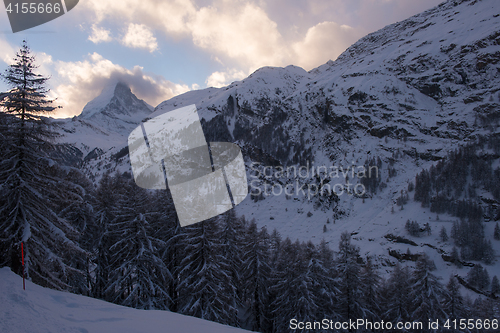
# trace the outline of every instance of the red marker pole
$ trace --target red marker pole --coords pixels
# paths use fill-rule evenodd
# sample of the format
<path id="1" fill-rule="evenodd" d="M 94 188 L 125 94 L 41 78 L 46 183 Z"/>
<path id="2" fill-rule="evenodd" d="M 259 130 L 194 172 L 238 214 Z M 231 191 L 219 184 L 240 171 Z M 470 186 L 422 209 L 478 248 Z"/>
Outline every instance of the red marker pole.
<path id="1" fill-rule="evenodd" d="M 23 290 L 25 290 L 25 272 L 24 255 L 24 244 L 22 241 L 21 245 L 22 259 L 22 267 L 23 283 Z"/>

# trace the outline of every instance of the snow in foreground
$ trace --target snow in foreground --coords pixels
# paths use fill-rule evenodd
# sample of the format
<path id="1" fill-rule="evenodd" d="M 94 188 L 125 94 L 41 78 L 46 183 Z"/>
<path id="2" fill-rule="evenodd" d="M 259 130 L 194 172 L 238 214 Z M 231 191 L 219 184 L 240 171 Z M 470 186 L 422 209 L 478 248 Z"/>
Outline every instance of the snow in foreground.
<path id="1" fill-rule="evenodd" d="M 26 281 L 26 291 L 22 286 L 22 278 L 16 275 L 8 268 L 0 268 L 0 332 L 18 333 L 33 332 L 72 332 L 84 333 L 104 332 L 109 333 L 120 332 L 146 332 L 150 333 L 159 332 L 166 333 L 171 332 L 242 333 L 247 331 L 203 320 L 166 311 L 147 310 L 138 310 L 109 303 L 88 297 L 47 289 Z"/>

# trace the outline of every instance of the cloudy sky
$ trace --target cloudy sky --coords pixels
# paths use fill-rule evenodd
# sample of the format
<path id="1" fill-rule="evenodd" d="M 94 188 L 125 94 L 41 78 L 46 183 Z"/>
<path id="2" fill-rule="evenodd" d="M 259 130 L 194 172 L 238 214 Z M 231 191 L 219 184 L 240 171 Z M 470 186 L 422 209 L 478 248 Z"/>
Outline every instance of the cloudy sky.
<path id="1" fill-rule="evenodd" d="M 189 90 L 212 86 L 219 87 L 244 78 L 262 66 L 286 66 L 292 64 L 310 70 L 336 57 L 362 36 L 439 4 L 441 0 L 209 0 L 81 0 L 75 8 L 61 17 L 38 27 L 12 34 L 5 7 L 0 8 L 0 70 L 4 71 L 25 38 L 35 54 L 40 73 L 52 77 L 48 82 L 51 96 L 63 107 L 56 116 L 65 117 L 79 114 L 86 103 L 98 95 L 105 86 L 120 80 L 128 84 L 136 95 L 155 107 L 162 101 Z M 8 88 L 5 84 L 0 83 L 0 92 Z"/>

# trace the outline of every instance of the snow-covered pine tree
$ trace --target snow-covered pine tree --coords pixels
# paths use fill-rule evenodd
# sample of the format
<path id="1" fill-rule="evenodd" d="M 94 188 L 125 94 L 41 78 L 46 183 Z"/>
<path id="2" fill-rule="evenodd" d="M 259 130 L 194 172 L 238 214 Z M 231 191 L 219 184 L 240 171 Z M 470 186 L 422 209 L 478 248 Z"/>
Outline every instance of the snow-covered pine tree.
<path id="1" fill-rule="evenodd" d="M 434 262 L 429 258 L 427 254 L 423 253 L 418 260 L 413 275 L 411 296 L 413 307 L 411 315 L 411 320 L 416 321 L 427 322 L 430 318 L 441 320 L 446 318 L 446 313 L 443 308 L 442 301 L 441 301 L 444 295 L 444 289 L 436 276 L 430 272 L 436 269 Z M 424 332 L 430 331 L 424 327 Z"/>
<path id="2" fill-rule="evenodd" d="M 486 290 L 489 287 L 490 281 L 489 275 L 486 269 L 480 264 L 475 264 L 471 269 L 467 275 L 467 282 L 471 285 L 480 289 Z"/>
<path id="3" fill-rule="evenodd" d="M 275 322 L 275 315 L 272 310 L 272 306 L 277 298 L 277 291 L 271 287 L 275 284 L 278 273 L 276 269 L 277 265 L 280 261 L 282 254 L 282 247 L 283 241 L 278 231 L 274 229 L 270 236 L 269 243 L 269 264 L 270 270 L 268 283 L 269 287 L 267 288 L 268 300 L 269 313 L 267 315 L 268 320 L 270 323 Z M 269 331 L 273 331 L 274 327 L 270 327 Z M 255 222 L 255 220 L 252 221 Z"/>
<path id="4" fill-rule="evenodd" d="M 174 206 L 172 197 L 170 191 L 153 191 L 151 198 L 152 198 L 149 209 L 151 213 L 150 223 L 153 237 L 162 241 L 163 246 L 159 246 L 159 252 L 168 272 L 172 277 L 168 279 L 166 287 L 169 295 L 168 300 L 166 305 L 169 310 L 177 313 L 179 304 L 178 294 L 179 276 L 178 277 L 181 259 L 181 254 L 184 250 L 182 247 L 182 239 L 183 235 Z"/>
<path id="5" fill-rule="evenodd" d="M 230 210 L 218 217 L 221 230 L 221 237 L 222 253 L 226 267 L 229 272 L 229 283 L 225 286 L 226 290 L 224 292 L 228 298 L 230 303 L 228 316 L 229 314 L 230 318 L 229 325 L 239 327 L 238 310 L 242 304 L 242 293 L 238 291 L 244 291 L 242 277 L 242 250 L 244 243 L 245 228 L 244 221 L 244 217 L 241 219 L 236 217 L 234 210 Z"/>
<path id="6" fill-rule="evenodd" d="M 296 267 L 299 273 L 294 282 L 293 280 L 290 286 L 295 289 L 296 298 L 291 298 L 292 311 L 294 311 L 297 318 L 302 318 L 306 322 L 311 322 L 317 320 L 319 311 L 321 313 L 320 305 L 320 301 L 319 297 L 323 287 L 327 284 L 327 279 L 326 272 L 324 272 L 317 258 L 314 246 L 310 241 L 309 243 L 300 245 L 299 249 L 302 248 L 299 252 L 299 257 L 296 263 Z M 284 319 L 293 318 L 295 318 L 287 315 Z"/>
<path id="7" fill-rule="evenodd" d="M 495 300 L 488 297 L 482 298 L 484 297 L 480 296 L 475 299 L 471 308 L 471 312 L 467 315 L 475 319 L 480 319 L 499 318 L 499 311 L 498 300 Z"/>
<path id="8" fill-rule="evenodd" d="M 279 256 L 281 247 L 282 240 L 281 236 L 278 231 L 274 229 L 270 236 L 270 262 L 272 267 L 274 267 L 274 265 Z"/>
<path id="9" fill-rule="evenodd" d="M 454 245 L 450 254 L 450 258 L 451 262 L 455 264 L 458 267 L 462 267 L 462 263 L 461 265 L 459 254 L 457 249 Z"/>
<path id="10" fill-rule="evenodd" d="M 164 247 L 164 242 L 152 236 L 153 232 L 148 221 L 149 213 L 147 209 L 149 198 L 147 191 L 137 186 L 131 179 L 124 183 L 124 193 L 118 201 L 114 213 L 115 217 L 109 226 L 108 233 L 113 243 L 109 248 L 111 254 L 110 265 L 110 277 L 106 290 L 106 294 L 110 301 L 123 305 L 141 309 L 166 309 L 168 302 L 167 280 L 171 278 L 167 269 L 159 255 L 159 249 Z"/>
<path id="11" fill-rule="evenodd" d="M 446 291 L 444 294 L 443 304 L 443 308 L 446 313 L 448 318 L 453 320 L 467 317 L 468 313 L 467 309 L 462 296 L 460 292 L 460 285 L 455 276 L 451 275 L 448 283 L 446 286 Z"/>
<path id="12" fill-rule="evenodd" d="M 492 245 L 491 240 L 485 240 L 482 255 L 482 259 L 484 263 L 488 264 L 492 264 L 495 259 L 495 252 Z"/>
<path id="13" fill-rule="evenodd" d="M 223 254 L 220 229 L 215 219 L 210 219 L 182 228 L 184 253 L 180 266 L 179 277 L 180 281 L 179 288 L 179 312 L 204 319 L 226 324 L 231 322 L 234 310 L 231 304 L 230 295 L 226 295 L 227 286 L 230 282 L 230 274 Z"/>
<path id="14" fill-rule="evenodd" d="M 49 140 L 55 136 L 50 128 L 50 124 L 43 116 L 48 115 L 56 109 L 47 97 L 48 90 L 44 87 L 48 78 L 36 73 L 35 59 L 25 40 L 14 58 L 14 63 L 8 67 L 2 77 L 10 88 L 8 92 L 1 95 L 0 108 L 2 115 L 0 124 L 2 156 L 0 163 L 0 266 L 6 265 L 11 267 L 16 273 L 21 274 L 21 242 L 24 242 L 26 275 L 36 283 L 60 289 L 69 289 L 72 281 L 80 281 L 84 272 L 72 265 L 76 258 L 85 258 L 85 253 L 77 243 L 78 231 L 65 220 L 57 215 L 58 205 L 65 200 L 64 189 L 72 184 L 48 173 L 49 169 L 57 168 L 54 161 L 49 158 L 49 151 L 54 147 Z"/>
<path id="15" fill-rule="evenodd" d="M 90 270 L 91 249 L 89 246 L 89 239 L 86 234 L 88 229 L 91 230 L 94 223 L 94 216 L 93 203 L 95 202 L 93 185 L 87 177 L 78 169 L 71 167 L 65 167 L 61 168 L 52 168 L 49 170 L 52 177 L 61 179 L 66 185 L 59 187 L 63 201 L 58 201 L 56 197 L 50 200 L 57 204 L 58 208 L 58 216 L 66 221 L 78 231 L 79 238 L 78 242 L 83 249 L 88 251 L 86 256 L 78 256 L 70 259 L 73 267 L 85 271 L 85 275 L 79 275 L 74 277 L 71 282 L 72 286 L 71 292 L 92 296 L 93 281 L 92 274 Z"/>
<path id="16" fill-rule="evenodd" d="M 385 313 L 383 314 L 383 318 L 388 321 L 395 322 L 402 322 L 410 320 L 410 306 L 411 302 L 410 298 L 411 288 L 411 270 L 407 267 L 402 267 L 398 262 L 392 272 L 385 286 L 385 293 L 384 291 L 385 298 L 384 303 Z"/>
<path id="17" fill-rule="evenodd" d="M 91 294 L 94 298 L 109 299 L 105 294 L 105 290 L 109 284 L 111 252 L 109 248 L 114 244 L 108 231 L 111 223 L 115 217 L 117 203 L 124 190 L 124 182 L 121 176 L 115 174 L 112 178 L 108 171 L 102 176 L 95 192 L 93 205 L 94 209 L 94 218 L 91 224 L 88 225 L 85 231 L 82 243 L 87 250 L 91 253 L 90 263 L 88 268 L 89 274 L 93 279 Z"/>
<path id="18" fill-rule="evenodd" d="M 440 232 L 439 236 L 442 242 L 446 242 L 448 241 L 448 237 L 447 232 L 445 227 L 443 226 L 440 231 Z"/>
<path id="19" fill-rule="evenodd" d="M 494 232 L 494 239 L 496 240 L 500 240 L 500 227 L 498 223 L 498 221 L 495 225 Z"/>
<path id="20" fill-rule="evenodd" d="M 459 225 L 457 221 L 454 221 L 452 225 L 450 236 L 455 242 L 456 243 L 458 244 L 459 234 Z"/>
<path id="21" fill-rule="evenodd" d="M 168 290 L 170 303 L 168 307 L 171 312 L 179 312 L 180 306 L 180 293 L 179 295 L 181 279 L 180 274 L 183 268 L 181 264 L 185 255 L 185 251 L 184 247 L 186 234 L 180 226 L 176 215 L 174 220 L 175 224 L 172 229 L 172 236 L 167 240 L 162 253 L 162 258 L 166 266 L 172 277 L 168 282 Z"/>
<path id="22" fill-rule="evenodd" d="M 269 251 L 269 236 L 266 229 L 258 231 L 256 223 L 253 219 L 248 226 L 243 242 L 242 257 L 242 280 L 244 292 L 243 299 L 243 304 L 248 310 L 247 323 L 252 330 L 261 332 L 270 330 L 269 315 L 269 288 L 271 273 L 271 269 L 269 265 L 270 256 Z"/>
<path id="23" fill-rule="evenodd" d="M 496 275 L 494 276 L 493 277 L 491 283 L 491 292 L 493 295 L 497 295 L 500 294 L 500 284 L 498 279 Z"/>
<path id="24" fill-rule="evenodd" d="M 325 240 L 323 239 L 318 246 L 317 251 L 314 256 L 315 260 L 311 266 L 310 270 L 315 274 L 313 290 L 317 295 L 319 308 L 317 318 L 330 318 L 335 321 L 341 317 L 336 311 L 337 296 L 339 292 L 335 279 L 336 273 L 334 265 L 333 252 L 328 246 Z"/>
<path id="25" fill-rule="evenodd" d="M 65 200 L 61 203 L 61 207 L 58 215 L 66 220 L 76 227 L 80 234 L 80 245 L 85 248 L 82 244 L 87 239 L 83 239 L 85 232 L 89 226 L 93 224 L 94 216 L 94 212 L 93 203 L 95 202 L 94 193 L 94 186 L 88 178 L 78 169 L 70 167 L 66 167 L 63 169 L 55 169 L 54 177 L 58 177 L 73 185 L 71 188 L 64 188 Z"/>
<path id="26" fill-rule="evenodd" d="M 358 262 L 359 252 L 359 248 L 351 243 L 351 235 L 347 232 L 342 232 L 339 244 L 339 251 L 337 260 L 338 284 L 339 293 L 338 298 L 338 312 L 341 316 L 343 320 L 355 320 L 359 318 L 364 318 L 366 312 L 361 301 L 361 294 L 362 292 L 360 276 L 361 266 Z"/>
<path id="27" fill-rule="evenodd" d="M 312 293 L 313 282 L 312 276 L 307 274 L 309 270 L 308 267 L 307 252 L 311 253 L 311 251 L 307 251 L 306 245 L 300 244 L 297 240 L 294 244 L 287 238 L 282 245 L 281 257 L 278 260 L 276 269 L 273 276 L 273 285 L 271 288 L 276 296 L 272 305 L 272 312 L 274 316 L 274 332 L 283 332 L 288 329 L 290 318 L 300 318 L 305 321 L 314 321 L 318 310 L 317 296 Z"/>
<path id="28" fill-rule="evenodd" d="M 371 258 L 367 257 L 366 261 L 363 266 L 361 272 L 361 280 L 360 278 L 362 293 L 362 303 L 365 310 L 365 316 L 364 318 L 373 322 L 380 320 L 381 310 L 381 306 L 380 308 L 381 300 L 380 290 L 381 284 L 381 278 L 378 274 L 377 270 L 373 266 Z"/>

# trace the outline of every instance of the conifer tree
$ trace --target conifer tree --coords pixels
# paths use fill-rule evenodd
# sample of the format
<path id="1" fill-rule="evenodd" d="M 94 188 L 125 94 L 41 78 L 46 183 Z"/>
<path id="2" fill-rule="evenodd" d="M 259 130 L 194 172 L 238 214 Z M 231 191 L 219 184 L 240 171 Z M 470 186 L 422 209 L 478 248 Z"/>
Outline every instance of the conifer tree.
<path id="1" fill-rule="evenodd" d="M 380 318 L 381 309 L 380 305 L 381 301 L 380 289 L 381 285 L 381 278 L 373 265 L 370 257 L 368 257 L 365 263 L 362 268 L 361 273 L 361 280 L 360 278 L 362 293 L 362 302 L 365 309 L 365 319 L 372 321 L 378 321 Z"/>
<path id="2" fill-rule="evenodd" d="M 443 226 L 440 231 L 440 235 L 439 235 L 442 242 L 446 242 L 448 241 L 448 237 L 447 232 L 445 227 Z"/>
<path id="3" fill-rule="evenodd" d="M 476 264 L 471 269 L 467 275 L 467 282 L 471 285 L 475 287 L 477 287 L 481 289 L 486 289 L 489 287 L 490 281 L 489 275 L 486 269 L 480 264 Z"/>
<path id="4" fill-rule="evenodd" d="M 151 224 L 154 237 L 162 241 L 163 246 L 159 247 L 159 252 L 168 272 L 170 277 L 167 281 L 168 298 L 167 307 L 171 312 L 177 312 L 179 305 L 179 297 L 178 292 L 180 280 L 179 274 L 180 265 L 184 251 L 183 244 L 183 234 L 180 226 L 171 195 L 170 191 L 154 191 L 152 196 L 152 200 L 150 204 L 150 209 L 152 213 L 151 220 Z"/>
<path id="5" fill-rule="evenodd" d="M 450 255 L 450 259 L 452 263 L 453 263 L 458 267 L 462 267 L 462 263 L 461 265 L 459 254 L 457 248 L 454 246 Z"/>
<path id="6" fill-rule="evenodd" d="M 402 322 L 410 319 L 410 307 L 411 301 L 410 297 L 411 289 L 411 273 L 408 267 L 403 267 L 398 263 L 397 263 L 388 280 L 385 289 L 385 311 L 382 317 L 386 320 L 394 322 Z"/>
<path id="7" fill-rule="evenodd" d="M 460 285 L 457 280 L 455 276 L 450 276 L 449 282 L 446 286 L 446 292 L 444 293 L 443 308 L 446 313 L 449 319 L 457 319 L 464 318 L 468 313 L 462 296 L 460 292 Z"/>
<path id="8" fill-rule="evenodd" d="M 358 262 L 359 248 L 352 244 L 351 243 L 351 236 L 347 231 L 341 234 L 339 246 L 338 260 L 337 264 L 338 280 L 338 287 L 339 291 L 338 298 L 338 311 L 344 320 L 363 318 L 366 312 L 361 303 L 361 295 L 362 291 L 361 287 L 360 274 L 361 266 Z"/>
<path id="9" fill-rule="evenodd" d="M 424 253 L 417 262 L 415 270 L 413 273 L 411 297 L 413 301 L 413 309 L 411 315 L 411 319 L 415 321 L 426 321 L 430 318 L 433 318 L 441 320 L 446 317 L 446 314 L 441 303 L 444 293 L 443 287 L 439 282 L 438 278 L 430 272 L 436 269 L 434 262 Z"/>
<path id="10" fill-rule="evenodd" d="M 333 252 L 328 246 L 324 238 L 319 245 L 314 257 L 316 259 L 313 266 L 316 276 L 315 282 L 317 287 L 315 289 L 318 294 L 318 298 L 319 310 L 318 317 L 336 319 L 340 318 L 339 314 L 336 311 L 337 296 L 339 292 L 338 287 L 335 280 L 336 272 L 334 267 Z"/>
<path id="11" fill-rule="evenodd" d="M 149 199 L 147 191 L 138 187 L 131 179 L 124 184 L 125 191 L 117 202 L 114 220 L 110 223 L 108 231 L 112 243 L 109 249 L 111 253 L 110 264 L 111 271 L 108 285 L 106 291 L 110 301 L 123 305 L 141 309 L 163 309 L 167 308 L 169 301 L 168 297 L 167 282 L 171 277 L 159 254 L 159 249 L 164 247 L 164 242 L 154 237 L 148 219 L 150 215 L 147 209 Z"/>
<path id="12" fill-rule="evenodd" d="M 494 295 L 498 295 L 500 292 L 500 284 L 498 279 L 496 275 L 494 276 L 493 277 L 491 283 L 491 293 Z"/>
<path id="13" fill-rule="evenodd" d="M 180 265 L 179 282 L 179 312 L 201 318 L 225 324 L 231 323 L 232 315 L 235 310 L 223 286 L 227 286 L 230 282 L 230 274 L 222 249 L 220 228 L 214 219 L 210 219 L 182 228 L 184 253 Z"/>
<path id="14" fill-rule="evenodd" d="M 59 205 L 65 201 L 65 188 L 69 188 L 73 185 L 66 180 L 57 177 L 57 172 L 49 171 L 58 168 L 48 155 L 54 146 L 50 141 L 54 136 L 49 123 L 44 116 L 50 115 L 56 108 L 47 97 L 48 90 L 44 87 L 48 78 L 36 73 L 35 59 L 25 40 L 14 58 L 14 62 L 1 76 L 10 88 L 8 92 L 1 95 L 0 104 L 1 115 L 0 124 L 2 156 L 0 163 L 0 189 L 1 193 L 0 206 L 0 266 L 5 265 L 10 266 L 16 273 L 21 274 L 21 243 L 24 242 L 26 275 L 36 283 L 60 289 L 68 289 L 74 281 L 81 281 L 83 271 L 74 264 L 77 258 L 84 258 L 86 254 L 76 242 L 79 237 L 77 229 L 57 214 L 60 209 Z"/>
<path id="15" fill-rule="evenodd" d="M 258 331 L 265 331 L 270 329 L 269 316 L 270 318 L 269 299 L 269 289 L 271 274 L 271 268 L 269 265 L 270 256 L 269 251 L 269 236 L 266 229 L 259 231 L 254 220 L 250 222 L 243 241 L 242 266 L 242 278 L 244 293 L 243 298 L 245 307 L 248 309 L 248 323 L 251 324 L 252 329 Z"/>
<path id="16" fill-rule="evenodd" d="M 236 217 L 234 210 L 230 210 L 220 216 L 219 221 L 221 232 L 222 255 L 225 261 L 229 276 L 228 277 L 229 281 L 225 287 L 224 294 L 226 294 L 230 302 L 228 310 L 229 321 L 226 323 L 239 328 L 238 309 L 242 306 L 241 291 L 243 290 L 242 275 L 242 247 L 244 243 L 245 228 L 244 227 L 244 218 L 240 219 Z"/>
<path id="17" fill-rule="evenodd" d="M 289 325 L 289 318 L 293 318 L 295 312 L 303 317 L 310 318 L 312 312 L 317 311 L 316 296 L 308 293 L 311 283 L 310 277 L 305 278 L 306 266 L 305 256 L 301 255 L 302 250 L 306 249 L 297 241 L 293 243 L 287 237 L 282 245 L 282 249 L 273 278 L 273 285 L 271 288 L 277 297 L 273 301 L 272 308 L 272 312 L 274 316 L 275 327 L 275 331 L 280 332 L 286 330 Z"/>
<path id="18" fill-rule="evenodd" d="M 63 201 L 60 201 L 56 198 L 50 198 L 58 207 L 57 209 L 59 218 L 67 221 L 78 233 L 78 243 L 86 252 L 86 256 L 76 256 L 70 259 L 71 265 L 77 269 L 85 271 L 85 275 L 79 274 L 73 277 L 71 281 L 72 287 L 70 291 L 79 294 L 84 294 L 88 296 L 92 296 L 93 280 L 90 261 L 92 257 L 90 244 L 92 244 L 87 234 L 91 230 L 95 222 L 93 204 L 95 202 L 93 185 L 87 177 L 77 168 L 67 167 L 63 169 L 57 168 L 53 168 L 49 170 L 49 174 L 54 178 L 59 178 L 66 186 L 59 186 L 60 195 Z"/>
<path id="19" fill-rule="evenodd" d="M 102 177 L 95 192 L 94 199 L 94 216 L 93 223 L 87 227 L 84 237 L 84 242 L 85 246 L 91 253 L 91 260 L 95 267 L 93 274 L 94 280 L 92 284 L 92 296 L 98 298 L 107 299 L 105 291 L 109 284 L 111 252 L 110 248 L 113 243 L 112 234 L 109 233 L 109 228 L 111 223 L 115 217 L 117 203 L 120 197 L 123 196 L 124 184 L 123 178 L 117 174 L 112 177 L 107 171 Z"/>
<path id="20" fill-rule="evenodd" d="M 270 263 L 273 268 L 276 261 L 279 256 L 281 247 L 282 240 L 281 236 L 278 231 L 274 229 L 270 236 L 270 244 L 269 242 L 270 250 Z"/>

